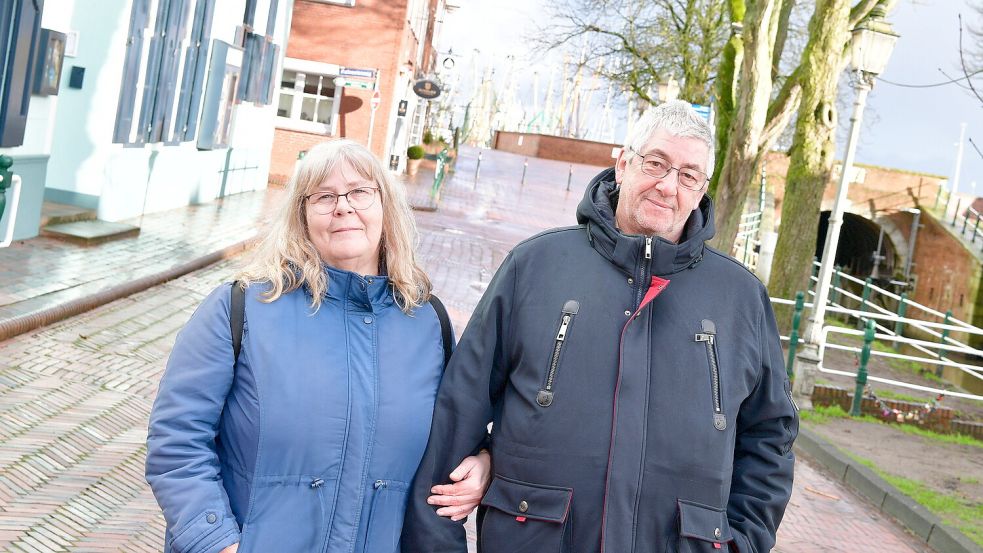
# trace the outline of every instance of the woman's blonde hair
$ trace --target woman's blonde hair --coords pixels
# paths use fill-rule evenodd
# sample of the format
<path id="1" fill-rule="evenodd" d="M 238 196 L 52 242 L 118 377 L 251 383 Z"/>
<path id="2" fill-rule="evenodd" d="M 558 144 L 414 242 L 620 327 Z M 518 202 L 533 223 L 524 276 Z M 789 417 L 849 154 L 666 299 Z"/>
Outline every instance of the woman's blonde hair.
<path id="1" fill-rule="evenodd" d="M 365 147 L 350 140 L 341 139 L 319 144 L 308 150 L 287 187 L 286 196 L 268 231 L 259 243 L 251 259 L 237 277 L 244 287 L 256 282 L 268 282 L 271 288 L 263 294 L 264 301 L 273 302 L 283 294 L 305 285 L 312 295 L 312 310 L 317 311 L 328 288 L 327 275 L 322 266 L 322 260 L 308 233 L 305 199 L 338 168 L 343 166 L 355 171 L 359 176 L 378 185 L 383 211 L 383 224 L 380 249 L 380 270 L 386 271 L 398 306 L 407 313 L 429 300 L 432 287 L 428 277 L 416 261 L 414 250 L 417 235 L 414 221 L 403 188 Z"/>

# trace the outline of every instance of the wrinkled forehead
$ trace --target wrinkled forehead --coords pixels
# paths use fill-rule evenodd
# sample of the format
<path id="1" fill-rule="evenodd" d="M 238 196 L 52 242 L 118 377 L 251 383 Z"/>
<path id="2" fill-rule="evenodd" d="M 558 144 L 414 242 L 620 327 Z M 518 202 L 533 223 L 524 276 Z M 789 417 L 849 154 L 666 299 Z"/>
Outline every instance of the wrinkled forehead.
<path id="1" fill-rule="evenodd" d="M 709 154 L 709 147 L 703 139 L 695 136 L 678 135 L 661 128 L 655 130 L 638 153 L 642 155 L 658 155 L 678 166 L 695 168 L 705 172 Z"/>
<path id="2" fill-rule="evenodd" d="M 357 159 L 347 159 L 343 157 L 339 157 L 327 163 L 313 175 L 307 184 L 306 194 L 331 188 L 342 188 L 346 189 L 368 184 L 373 185 L 377 184 L 372 171 L 371 167 Z"/>

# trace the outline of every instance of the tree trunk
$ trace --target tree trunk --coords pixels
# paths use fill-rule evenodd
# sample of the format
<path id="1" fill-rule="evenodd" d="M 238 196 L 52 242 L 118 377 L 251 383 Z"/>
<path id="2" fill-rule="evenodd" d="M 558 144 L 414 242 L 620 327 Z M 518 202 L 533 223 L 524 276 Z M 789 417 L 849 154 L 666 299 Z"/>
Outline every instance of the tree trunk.
<path id="1" fill-rule="evenodd" d="M 769 282 L 769 293 L 774 297 L 793 298 L 796 292 L 808 290 L 813 257 L 815 253 L 822 198 L 835 160 L 836 103 L 837 87 L 844 60 L 844 48 L 848 39 L 850 4 L 849 0 L 818 0 L 809 27 L 809 41 L 803 54 L 802 97 L 798 113 L 786 181 L 781 224 Z M 791 311 L 786 305 L 776 311 L 780 326 L 787 329 L 790 325 Z"/>
<path id="2" fill-rule="evenodd" d="M 717 182 L 716 191 L 716 235 L 712 242 L 713 246 L 729 254 L 737 233 L 747 194 L 754 178 L 754 169 L 759 152 L 761 134 L 766 122 L 772 86 L 771 71 L 772 54 L 780 16 L 781 0 L 749 0 L 744 19 L 744 53 L 738 80 L 736 110 L 728 132 L 730 145 L 720 154 L 724 156 Z"/>

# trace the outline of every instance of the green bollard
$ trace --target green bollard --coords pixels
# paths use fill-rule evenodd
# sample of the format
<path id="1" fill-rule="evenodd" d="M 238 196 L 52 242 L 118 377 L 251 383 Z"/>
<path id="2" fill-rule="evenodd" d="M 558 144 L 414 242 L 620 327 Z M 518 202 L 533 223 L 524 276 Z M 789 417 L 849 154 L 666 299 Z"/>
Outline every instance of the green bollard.
<path id="1" fill-rule="evenodd" d="M 871 290 L 872 278 L 868 277 L 865 281 L 864 286 L 862 292 L 862 296 L 861 303 L 859 307 L 859 312 L 864 312 L 870 296 Z M 858 327 L 863 329 L 864 322 L 862 318 L 858 317 Z"/>
<path id="2" fill-rule="evenodd" d="M 864 343 L 861 351 L 860 364 L 856 378 L 856 384 L 851 411 L 851 416 L 860 416 L 862 413 L 862 405 L 863 397 L 868 375 L 867 369 L 867 365 L 870 356 L 871 344 L 875 336 L 875 323 L 873 319 L 868 319 L 864 336 Z"/>
<path id="3" fill-rule="evenodd" d="M 6 200 L 6 190 L 12 186 L 12 182 L 13 174 L 10 168 L 13 164 L 13 160 L 10 156 L 0 155 L 0 218 L 2 218 L 5 210 Z"/>
<path id="4" fill-rule="evenodd" d="M 797 346 L 799 339 L 799 330 L 802 314 L 804 307 L 804 300 L 805 296 L 804 292 L 800 291 L 796 293 L 796 299 L 793 317 L 787 365 L 787 374 L 790 381 L 794 380 L 794 362 Z"/>
<path id="5" fill-rule="evenodd" d="M 944 344 L 949 335 L 949 329 L 947 328 L 942 329 L 941 343 Z M 950 322 L 952 314 L 952 310 L 948 310 L 945 315 L 944 319 L 943 324 L 948 325 Z M 938 365 L 935 372 L 937 377 L 942 377 L 943 373 L 943 365 Z M 944 358 L 945 354 L 944 355 L 945 350 L 940 349 L 937 354 L 940 360 Z"/>
<path id="6" fill-rule="evenodd" d="M 434 202 L 437 202 L 445 175 L 448 156 L 448 151 L 445 147 L 437 156 L 437 162 L 433 185 L 431 190 L 430 195 Z"/>
<path id="7" fill-rule="evenodd" d="M 907 304 L 907 293 L 902 293 L 900 297 L 897 315 L 900 318 L 904 318 Z M 895 322 L 894 333 L 897 336 L 901 336 L 904 328 L 904 322 L 899 320 Z M 894 340 L 893 345 L 894 350 L 899 350 L 900 346 L 900 342 Z"/>

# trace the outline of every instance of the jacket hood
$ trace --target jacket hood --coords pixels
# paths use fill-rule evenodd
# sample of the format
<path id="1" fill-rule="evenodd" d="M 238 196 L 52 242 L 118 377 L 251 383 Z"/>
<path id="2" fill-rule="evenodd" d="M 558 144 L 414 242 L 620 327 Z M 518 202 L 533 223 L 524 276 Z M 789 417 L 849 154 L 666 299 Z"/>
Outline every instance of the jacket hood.
<path id="1" fill-rule="evenodd" d="M 645 236 L 624 234 L 616 228 L 614 215 L 619 197 L 620 188 L 615 181 L 615 169 L 612 167 L 603 171 L 592 179 L 577 209 L 577 222 L 586 225 L 590 241 L 595 250 L 626 273 L 633 274 L 640 260 L 644 261 Z M 660 237 L 652 237 L 652 258 L 648 260 L 650 275 L 668 275 L 699 263 L 704 254 L 705 242 L 714 236 L 713 210 L 712 199 L 704 194 L 697 209 L 693 211 L 686 223 L 680 242 L 676 244 Z"/>

